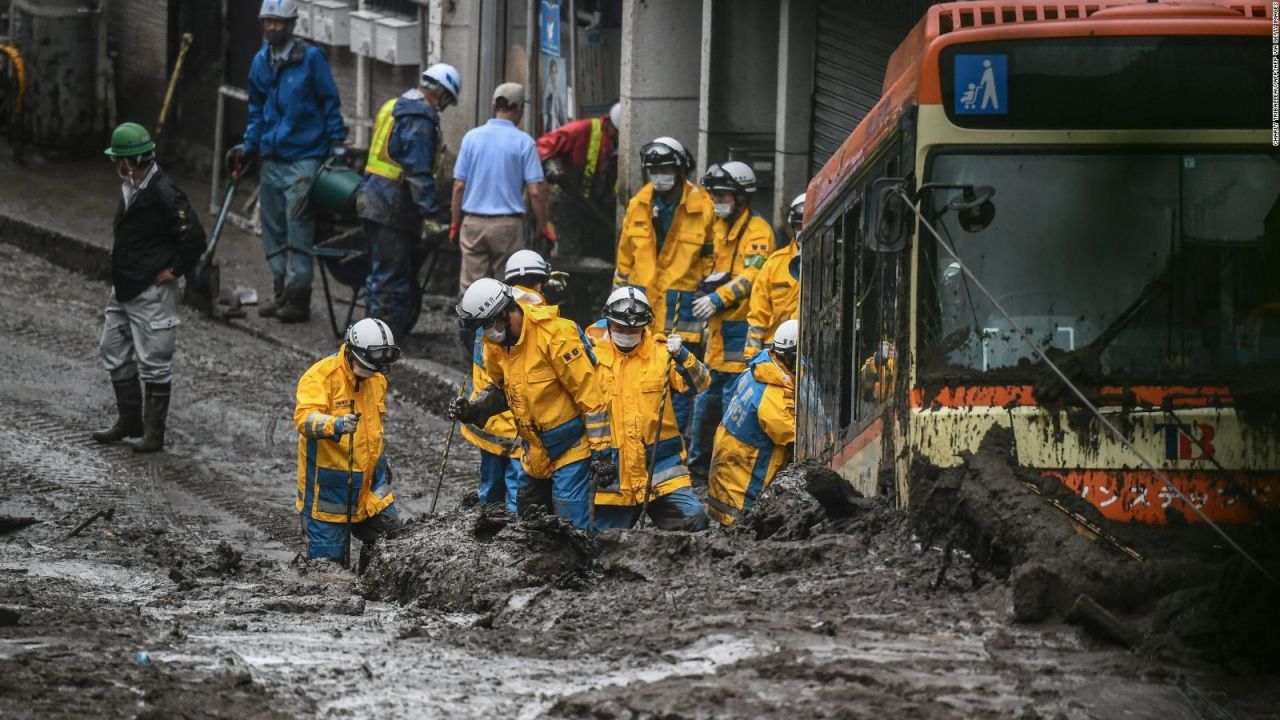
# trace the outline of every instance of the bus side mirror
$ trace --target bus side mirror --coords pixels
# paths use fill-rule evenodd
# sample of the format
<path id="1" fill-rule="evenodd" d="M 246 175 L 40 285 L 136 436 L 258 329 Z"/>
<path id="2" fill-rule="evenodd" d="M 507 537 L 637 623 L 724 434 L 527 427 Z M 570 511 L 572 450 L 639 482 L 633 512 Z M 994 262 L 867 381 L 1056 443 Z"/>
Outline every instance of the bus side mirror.
<path id="1" fill-rule="evenodd" d="M 867 218 L 866 226 L 869 230 L 867 238 L 868 248 L 878 252 L 899 252 L 905 247 L 912 225 L 914 214 L 899 191 L 907 187 L 907 181 L 902 178 L 880 178 L 872 183 L 871 200 L 867 206 Z"/>

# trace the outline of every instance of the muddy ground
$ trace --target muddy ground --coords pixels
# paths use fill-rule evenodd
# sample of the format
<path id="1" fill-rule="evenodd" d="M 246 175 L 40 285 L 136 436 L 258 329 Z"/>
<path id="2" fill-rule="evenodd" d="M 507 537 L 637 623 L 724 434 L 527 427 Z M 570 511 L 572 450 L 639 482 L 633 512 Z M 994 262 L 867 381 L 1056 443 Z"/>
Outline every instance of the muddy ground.
<path id="1" fill-rule="evenodd" d="M 413 519 L 399 536 L 388 541 L 364 578 L 297 560 L 297 519 L 292 506 L 296 438 L 290 420 L 293 385 L 312 359 L 188 313 L 183 315 L 168 453 L 144 458 L 87 441 L 87 431 L 111 420 L 110 388 L 95 353 L 104 287 L 0 244 L 0 355 L 4 432 L 0 434 L 0 517 L 36 519 L 0 524 L 0 717 L 292 718 L 297 717 L 727 718 L 744 717 L 897 717 L 1233 718 L 1278 716 L 1280 678 L 1248 669 L 1237 677 L 1201 653 L 1122 649 L 1055 619 L 1015 625 L 1013 583 L 1001 567 L 953 548 L 944 571 L 946 537 L 922 537 L 908 517 L 875 501 L 861 501 L 849 518 L 833 519 L 819 509 L 794 471 L 742 528 L 696 536 L 652 532 L 606 533 L 595 548 L 551 517 L 517 521 L 499 511 L 465 505 L 478 457 L 463 444 L 450 455 L 440 514 L 424 516 L 448 423 L 402 399 L 394 399 L 387 429 L 402 508 Z M 110 509 L 77 536 L 67 537 L 84 519 Z"/>

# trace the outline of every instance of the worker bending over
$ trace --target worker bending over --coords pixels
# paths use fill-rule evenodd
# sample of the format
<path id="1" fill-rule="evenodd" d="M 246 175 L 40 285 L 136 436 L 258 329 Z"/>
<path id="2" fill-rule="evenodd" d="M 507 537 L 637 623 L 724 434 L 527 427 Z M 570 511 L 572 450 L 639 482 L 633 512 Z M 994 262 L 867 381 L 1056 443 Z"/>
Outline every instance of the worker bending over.
<path id="1" fill-rule="evenodd" d="M 301 516 L 303 537 L 309 559 L 345 560 L 349 552 L 351 534 L 361 541 L 360 571 L 368 564 L 373 544 L 399 521 L 391 486 L 392 478 L 383 443 L 383 419 L 387 386 L 385 374 L 401 353 L 387 324 L 379 320 L 368 318 L 351 325 L 338 352 L 313 364 L 299 380 L 294 420 L 299 433 L 296 507 Z"/>
<path id="2" fill-rule="evenodd" d="M 754 359 L 749 370 L 740 378 L 716 435 L 708 491 L 708 509 L 710 516 L 725 526 L 733 523 L 773 481 L 778 471 L 790 461 L 794 450 L 795 426 L 794 376 L 799 330 L 798 320 L 788 320 L 779 327 L 770 350 Z"/>
<path id="3" fill-rule="evenodd" d="M 602 311 L 607 324 L 606 340 L 596 343 L 598 381 L 610 404 L 610 425 L 619 471 L 609 484 L 596 487 L 595 527 L 599 529 L 631 528 L 646 508 L 655 526 L 665 530 L 704 531 L 709 521 L 691 485 L 683 443 L 671 401 L 674 394 L 692 389 L 703 391 L 711 381 L 705 366 L 684 347 L 678 333 L 660 341 L 651 331 L 652 309 L 643 291 L 629 286 L 614 290 Z"/>

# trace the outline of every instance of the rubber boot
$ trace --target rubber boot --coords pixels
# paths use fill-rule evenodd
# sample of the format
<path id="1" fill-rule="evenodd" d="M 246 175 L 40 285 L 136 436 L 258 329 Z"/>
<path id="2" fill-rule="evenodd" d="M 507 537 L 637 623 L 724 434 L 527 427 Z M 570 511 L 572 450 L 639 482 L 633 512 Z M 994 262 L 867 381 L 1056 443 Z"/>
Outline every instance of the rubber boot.
<path id="1" fill-rule="evenodd" d="M 276 318 L 283 323 L 294 323 L 310 321 L 310 288 L 302 290 L 285 291 L 284 304 L 277 313 Z"/>
<path id="2" fill-rule="evenodd" d="M 157 452 L 163 449 L 167 414 L 169 409 L 171 386 L 167 383 L 146 383 L 146 400 L 143 418 L 144 424 L 144 433 L 142 439 L 133 446 L 133 451 L 139 453 Z"/>
<path id="3" fill-rule="evenodd" d="M 134 377 L 126 381 L 113 382 L 118 412 L 118 417 L 115 423 L 109 428 L 91 433 L 92 439 L 100 443 L 110 443 L 119 441 L 125 438 L 136 438 L 143 435 L 144 428 L 142 408 L 143 404 L 142 389 L 138 378 Z"/>
<path id="4" fill-rule="evenodd" d="M 284 303 L 284 282 L 283 278 L 273 278 L 273 295 L 271 300 L 265 303 L 260 303 L 258 311 L 260 317 L 264 317 L 268 318 L 276 316 Z"/>

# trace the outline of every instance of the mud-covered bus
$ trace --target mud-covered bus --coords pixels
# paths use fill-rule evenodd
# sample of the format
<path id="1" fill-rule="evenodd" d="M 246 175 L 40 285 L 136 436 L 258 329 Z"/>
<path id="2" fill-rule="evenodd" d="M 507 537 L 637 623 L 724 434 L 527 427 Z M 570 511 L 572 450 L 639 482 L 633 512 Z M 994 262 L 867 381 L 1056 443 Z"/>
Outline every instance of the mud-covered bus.
<path id="1" fill-rule="evenodd" d="M 960 468 L 995 427 L 1007 433 L 1018 468 L 1055 479 L 1110 520 L 1163 524 L 1200 521 L 1247 522 L 1280 506 L 1280 162 L 1271 127 L 1271 1 L 1184 1 L 996 2 L 983 0 L 935 5 L 898 48 L 888 64 L 883 97 L 809 185 L 803 246 L 797 455 L 826 463 L 866 495 L 889 494 L 906 505 L 921 468 Z M 992 305 L 993 297 L 1137 449 L 1136 453 L 1109 433 Z M 1166 486 L 1137 453 L 1154 461 L 1186 498 Z M 989 299 L 961 268 L 964 264 L 991 294 Z"/>

